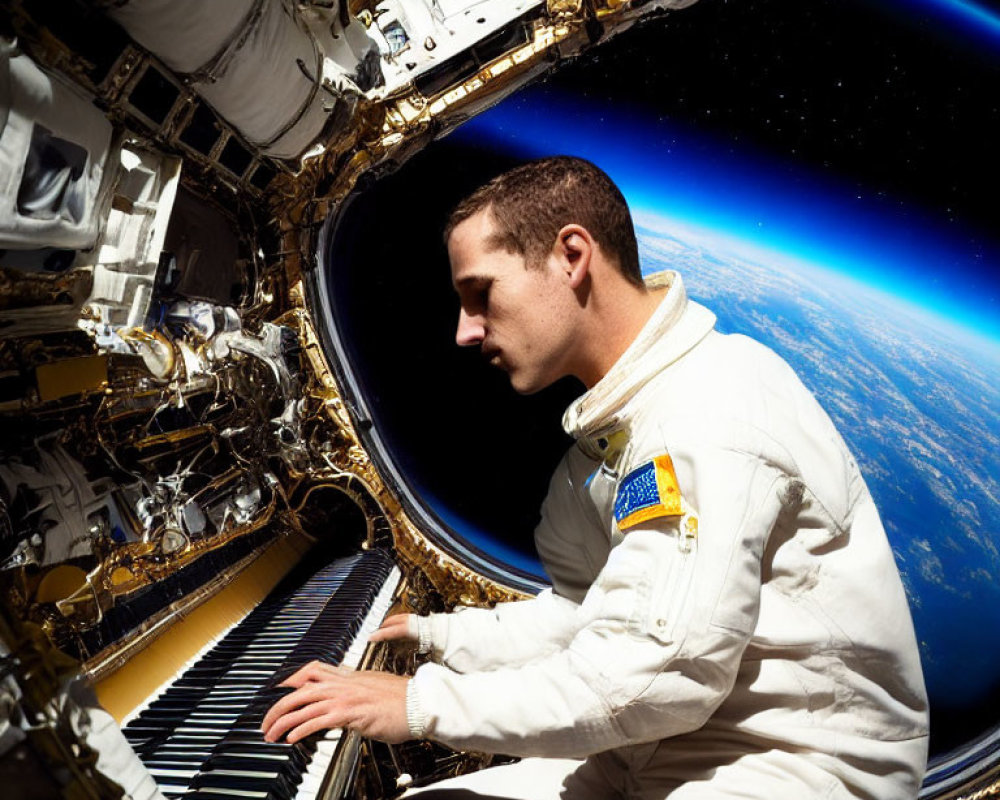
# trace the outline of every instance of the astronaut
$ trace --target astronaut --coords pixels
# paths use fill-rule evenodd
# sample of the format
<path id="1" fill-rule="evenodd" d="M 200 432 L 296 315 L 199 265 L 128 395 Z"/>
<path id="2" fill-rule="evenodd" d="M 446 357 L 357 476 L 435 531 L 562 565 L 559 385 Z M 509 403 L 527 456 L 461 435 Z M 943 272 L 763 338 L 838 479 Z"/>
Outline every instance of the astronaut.
<path id="1" fill-rule="evenodd" d="M 296 690 L 275 705 L 264 720 L 266 738 L 296 740 L 324 727 L 346 727 L 389 741 L 427 737 L 455 748 L 523 756 L 521 761 L 409 793 L 421 797 L 581 798 L 858 798 L 902 800 L 917 795 L 927 757 L 927 703 L 913 628 L 900 578 L 871 496 L 847 447 L 814 398 L 780 357 L 749 338 L 716 332 L 713 313 L 687 298 L 680 275 L 669 270 L 642 281 L 634 232 L 624 198 L 606 175 L 584 160 L 560 157 L 529 163 L 495 179 L 455 208 L 445 234 L 461 308 L 456 339 L 507 373 L 516 392 L 531 393 L 571 374 L 588 388 L 567 410 L 562 424 L 576 441 L 553 475 L 535 542 L 553 586 L 531 600 L 426 617 L 391 616 L 371 639 L 412 638 L 432 657 L 411 679 L 310 664 L 288 681 Z"/>

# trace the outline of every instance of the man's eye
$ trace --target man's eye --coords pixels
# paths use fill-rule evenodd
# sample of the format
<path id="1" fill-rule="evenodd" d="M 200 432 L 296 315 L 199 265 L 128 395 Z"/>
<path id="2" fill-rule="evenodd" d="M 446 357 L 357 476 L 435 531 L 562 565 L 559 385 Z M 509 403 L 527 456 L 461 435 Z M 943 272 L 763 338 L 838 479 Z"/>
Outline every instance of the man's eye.
<path id="1" fill-rule="evenodd" d="M 477 311 L 481 311 L 485 309 L 489 300 L 489 286 L 477 286 L 472 288 L 468 295 L 468 300 L 469 306 Z"/>

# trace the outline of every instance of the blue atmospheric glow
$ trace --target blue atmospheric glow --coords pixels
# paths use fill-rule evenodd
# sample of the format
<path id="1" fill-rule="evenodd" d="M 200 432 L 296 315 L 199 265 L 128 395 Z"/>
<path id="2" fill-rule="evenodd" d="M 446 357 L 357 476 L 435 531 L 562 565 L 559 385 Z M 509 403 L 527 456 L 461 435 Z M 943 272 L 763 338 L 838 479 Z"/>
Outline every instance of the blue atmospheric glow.
<path id="1" fill-rule="evenodd" d="M 466 123 L 454 136 L 473 145 L 487 145 L 527 158 L 563 153 L 585 157 L 605 169 L 618 183 L 634 211 L 675 218 L 851 276 L 995 341 L 1000 338 L 1000 243 L 978 232 L 947 230 L 947 224 L 924 211 L 832 178 L 828 178 L 753 151 L 739 152 L 705 134 L 624 110 L 589 105 L 577 98 L 566 98 L 544 88 L 530 89 Z"/>
<path id="2" fill-rule="evenodd" d="M 941 5 L 950 8 L 956 13 L 981 26 L 996 35 L 1000 35 L 1000 17 L 989 10 L 975 3 L 964 0 L 935 0 Z"/>
<path id="3" fill-rule="evenodd" d="M 922 6 L 931 13 L 958 28 L 965 34 L 977 37 L 996 47 L 1000 42 L 1000 17 L 991 9 L 970 0 L 908 0 L 901 2 L 897 0 L 896 5 L 907 14 L 912 14 L 914 5 Z"/>
<path id="4" fill-rule="evenodd" d="M 424 487 L 419 487 L 420 494 L 448 529 L 460 532 L 462 537 L 469 543 L 486 551 L 492 558 L 529 574 L 542 581 L 548 581 L 540 561 L 537 557 L 522 552 L 508 545 L 500 538 L 478 527 L 456 513 L 442 500 Z"/>

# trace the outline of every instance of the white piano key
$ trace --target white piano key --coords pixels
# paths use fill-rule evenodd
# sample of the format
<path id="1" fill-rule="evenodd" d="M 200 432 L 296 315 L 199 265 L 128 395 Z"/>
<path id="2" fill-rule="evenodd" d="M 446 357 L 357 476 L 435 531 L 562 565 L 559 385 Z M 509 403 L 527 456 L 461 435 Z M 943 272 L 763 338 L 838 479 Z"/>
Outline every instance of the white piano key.
<path id="1" fill-rule="evenodd" d="M 230 776 L 252 778 L 273 779 L 279 776 L 280 772 L 267 772 L 256 770 L 248 770 L 216 769 L 211 772 L 212 775 L 219 776 Z"/>
<path id="2" fill-rule="evenodd" d="M 158 781 L 157 784 L 161 792 L 167 794 L 177 794 L 185 792 L 187 788 L 187 782 L 181 785 L 177 785 Z"/>
<path id="3" fill-rule="evenodd" d="M 166 769 L 162 767 L 152 767 L 147 771 L 157 778 L 176 778 L 189 779 L 198 774 L 198 769 Z M 165 781 L 158 780 L 158 785 L 164 788 Z"/>
<path id="4" fill-rule="evenodd" d="M 332 756 L 339 741 L 341 732 L 338 728 L 327 732 L 329 735 L 318 741 L 316 745 L 317 752 L 328 757 Z"/>

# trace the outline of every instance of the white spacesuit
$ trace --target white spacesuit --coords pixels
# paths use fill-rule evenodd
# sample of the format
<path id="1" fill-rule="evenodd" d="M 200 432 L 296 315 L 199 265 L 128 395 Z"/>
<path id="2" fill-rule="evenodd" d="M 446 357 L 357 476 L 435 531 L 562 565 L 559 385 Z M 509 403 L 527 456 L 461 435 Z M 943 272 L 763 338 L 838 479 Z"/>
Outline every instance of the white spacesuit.
<path id="1" fill-rule="evenodd" d="M 900 578 L 871 496 L 851 455 L 828 417 L 784 361 L 752 339 L 714 332 L 714 314 L 689 300 L 677 273 L 660 273 L 651 280 L 669 288 L 653 318 L 606 376 L 567 410 L 563 426 L 578 440 L 555 471 L 535 540 L 554 587 L 533 600 L 422 618 L 418 624 L 421 643 L 437 662 L 420 666 L 408 689 L 407 710 L 411 733 L 459 748 L 538 757 L 452 782 L 504 797 L 769 798 L 861 798 L 899 800 L 915 797 L 926 765 L 927 704 L 913 628 Z"/>

